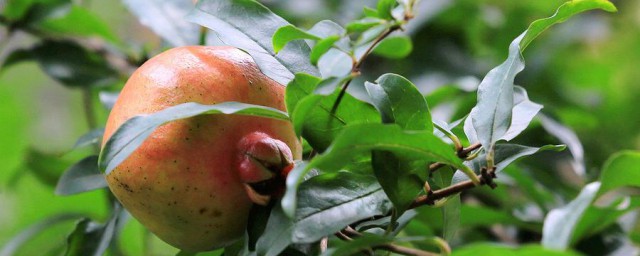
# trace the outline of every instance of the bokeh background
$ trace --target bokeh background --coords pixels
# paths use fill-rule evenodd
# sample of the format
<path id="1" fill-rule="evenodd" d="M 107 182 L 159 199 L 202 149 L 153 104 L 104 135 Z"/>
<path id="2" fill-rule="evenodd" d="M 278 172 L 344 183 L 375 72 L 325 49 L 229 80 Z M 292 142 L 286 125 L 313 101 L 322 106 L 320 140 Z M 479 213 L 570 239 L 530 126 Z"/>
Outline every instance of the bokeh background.
<path id="1" fill-rule="evenodd" d="M 527 89 L 531 100 L 544 105 L 543 113 L 554 118 L 574 131 L 582 145 L 587 180 L 595 178 L 606 159 L 615 152 L 625 149 L 640 149 L 640 117 L 638 113 L 640 97 L 640 0 L 612 1 L 618 6 L 619 13 L 591 12 L 581 15 L 546 32 L 523 53 L 527 66 L 515 81 Z M 76 139 L 89 130 L 84 111 L 83 91 L 65 87 L 47 76 L 35 62 L 23 62 L 0 70 L 0 246 L 31 225 L 63 213 L 77 213 L 105 220 L 109 207 L 104 190 L 65 197 L 54 195 L 55 183 L 64 170 L 87 154 L 88 149 L 71 151 Z M 422 0 L 416 15 L 404 32 L 413 38 L 413 52 L 405 59 L 391 60 L 373 56 L 363 68 L 364 79 L 374 79 L 383 73 L 392 72 L 408 77 L 427 95 L 432 95 L 430 105 L 436 117 L 445 121 L 452 121 L 464 116 L 475 103 L 474 88 L 486 72 L 506 59 L 508 44 L 523 31 L 532 20 L 549 16 L 564 0 Z M 76 1 L 91 10 L 108 24 L 115 34 L 125 42 L 125 50 L 133 56 L 154 55 L 167 46 L 151 31 L 140 23 L 120 1 Z M 296 25 L 306 28 L 323 19 L 331 19 L 343 24 L 359 16 L 364 5 L 375 6 L 375 1 L 270 0 L 261 2 Z M 527 160 L 531 177 L 535 177 L 546 189 L 566 191 L 567 197 L 575 194 L 584 181 L 573 177 L 568 152 L 563 152 L 549 161 L 548 155 Z M 176 250 L 156 239 L 133 220 L 128 223 L 121 240 L 126 253 L 133 255 L 174 255 Z M 35 237 L 21 251 L 21 255 L 58 255 L 75 223 L 65 222 Z M 27 33 L 15 33 L 9 39 L 6 27 L 0 29 L 0 61 L 11 51 L 33 45 L 38 40 Z M 541 145 L 561 142 L 549 134 L 538 121 L 518 140 L 528 145 Z M 108 111 L 96 100 L 96 117 L 99 126 L 104 123 Z M 124 83 L 125 75 L 122 80 L 104 88 L 104 91 L 116 91 Z M 97 90 L 91 97 L 99 98 Z M 353 93 L 358 94 L 357 82 Z M 0 9 L 6 4 L 0 0 Z"/>

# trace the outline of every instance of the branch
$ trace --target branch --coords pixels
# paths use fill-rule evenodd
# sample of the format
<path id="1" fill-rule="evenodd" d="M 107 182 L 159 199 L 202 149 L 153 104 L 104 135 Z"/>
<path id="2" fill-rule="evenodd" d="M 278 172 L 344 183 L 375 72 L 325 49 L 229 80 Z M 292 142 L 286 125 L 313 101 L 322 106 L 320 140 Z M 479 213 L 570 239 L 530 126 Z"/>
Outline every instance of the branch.
<path id="1" fill-rule="evenodd" d="M 430 193 L 418 197 L 414 201 L 410 206 L 410 208 L 415 208 L 422 205 L 432 205 L 438 200 L 461 192 L 472 188 L 477 186 L 470 180 L 467 180 Z M 495 168 L 490 171 L 483 167 L 481 174 L 478 178 L 480 181 L 479 185 L 488 185 L 492 188 L 496 188 L 496 184 L 492 181 L 496 177 L 495 172 Z"/>

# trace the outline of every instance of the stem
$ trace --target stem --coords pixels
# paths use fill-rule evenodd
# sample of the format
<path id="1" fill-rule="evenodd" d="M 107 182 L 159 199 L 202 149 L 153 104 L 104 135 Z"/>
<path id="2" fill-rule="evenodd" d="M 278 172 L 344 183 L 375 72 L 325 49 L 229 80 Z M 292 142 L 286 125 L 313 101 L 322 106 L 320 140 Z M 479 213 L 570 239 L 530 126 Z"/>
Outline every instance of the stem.
<path id="1" fill-rule="evenodd" d="M 90 131 L 97 128 L 97 119 L 95 115 L 94 106 L 94 102 L 91 88 L 84 88 L 81 90 L 82 94 L 82 98 L 84 113 L 88 128 Z M 95 144 L 93 150 L 95 154 L 99 153 L 100 149 L 99 145 Z"/>
<path id="2" fill-rule="evenodd" d="M 395 31 L 402 27 L 399 25 L 394 25 L 386 30 L 385 32 L 379 35 L 365 51 L 359 60 L 354 63 L 351 70 L 352 78 L 348 80 L 342 88 L 336 100 L 333 105 L 330 113 L 333 115 L 335 114 L 340 103 L 348 87 L 355 76 L 360 74 L 360 68 L 362 64 L 367 57 L 380 42 L 385 38 Z"/>

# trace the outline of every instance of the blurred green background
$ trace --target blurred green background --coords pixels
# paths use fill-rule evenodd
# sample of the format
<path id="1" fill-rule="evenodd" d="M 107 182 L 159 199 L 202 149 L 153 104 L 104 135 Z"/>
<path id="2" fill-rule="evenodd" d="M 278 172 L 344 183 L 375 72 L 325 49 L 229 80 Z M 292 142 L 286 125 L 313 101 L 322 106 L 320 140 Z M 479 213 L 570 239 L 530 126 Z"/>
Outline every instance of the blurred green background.
<path id="1" fill-rule="evenodd" d="M 640 149 L 640 118 L 637 113 L 640 89 L 640 0 L 613 1 L 618 6 L 619 13 L 590 12 L 573 19 L 546 32 L 529 47 L 524 55 L 527 66 L 515 81 L 528 90 L 530 99 L 545 106 L 542 112 L 555 118 L 575 131 L 583 145 L 587 176 L 595 179 L 604 161 L 613 153 L 623 149 Z M 67 166 L 87 155 L 90 150 L 69 152 L 77 138 L 89 131 L 84 115 L 81 91 L 67 88 L 48 77 L 35 62 L 25 62 L 0 70 L 0 245 L 4 244 L 26 227 L 61 213 L 75 212 L 97 219 L 105 219 L 109 207 L 103 190 L 65 197 L 53 194 L 57 179 Z M 533 20 L 547 16 L 565 1 L 555 0 L 423 0 L 417 15 L 405 32 L 413 38 L 413 52 L 408 58 L 401 60 L 387 60 L 373 56 L 362 69 L 369 80 L 387 72 L 402 74 L 414 82 L 427 95 L 446 85 L 473 86 L 492 68 L 505 59 L 508 45 Z M 126 50 L 138 54 L 145 50 L 152 55 L 164 50 L 161 40 L 137 21 L 120 1 L 94 1 L 80 3 L 103 19 L 124 42 Z M 373 5 L 374 1 L 269 0 L 262 2 L 290 21 L 306 29 L 321 18 L 345 22 L 360 15 L 363 5 Z M 173 255 L 176 250 L 151 237 L 134 221 L 130 221 L 122 240 L 128 254 Z M 21 253 L 27 255 L 58 254 L 63 248 L 67 234 L 73 229 L 74 222 L 66 222 L 32 239 Z M 452 100 L 466 99 L 452 107 L 445 101 L 430 106 L 437 117 L 450 121 L 464 116 L 473 105 L 475 94 L 460 89 L 450 93 Z M 37 40 L 23 32 L 7 38 L 7 30 L 0 31 L 0 60 L 11 50 L 31 45 Z M 558 143 L 557 139 L 547 134 L 537 122 L 520 139 L 530 145 Z M 567 161 L 538 164 L 549 173 L 566 167 Z M 98 123 L 103 124 L 108 112 L 96 102 Z M 143 252 L 143 240 L 153 244 Z M 117 89 L 122 82 L 106 89 Z"/>

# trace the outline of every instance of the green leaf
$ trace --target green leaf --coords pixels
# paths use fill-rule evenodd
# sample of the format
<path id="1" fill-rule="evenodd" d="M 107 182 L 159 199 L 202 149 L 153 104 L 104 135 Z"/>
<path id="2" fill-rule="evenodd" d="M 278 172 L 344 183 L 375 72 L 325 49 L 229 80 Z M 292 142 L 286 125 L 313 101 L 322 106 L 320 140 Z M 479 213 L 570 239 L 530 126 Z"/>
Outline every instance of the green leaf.
<path id="1" fill-rule="evenodd" d="M 363 9 L 363 13 L 365 16 L 366 17 L 379 18 L 378 12 L 377 9 L 374 9 L 367 6 L 364 6 Z"/>
<path id="2" fill-rule="evenodd" d="M 407 57 L 411 53 L 413 49 L 413 45 L 411 39 L 407 36 L 391 36 L 384 39 L 375 47 L 372 53 L 380 56 L 392 59 L 399 59 Z"/>
<path id="3" fill-rule="evenodd" d="M 103 149 L 100 154 L 99 165 L 101 171 L 108 174 L 121 163 L 142 144 L 142 143 L 157 127 L 168 122 L 204 114 L 236 114 L 265 117 L 283 120 L 289 120 L 286 113 L 273 108 L 236 102 L 225 102 L 213 105 L 203 105 L 198 103 L 190 102 L 170 107 L 156 113 L 148 115 L 136 116 L 123 123 L 104 145 Z"/>
<path id="4" fill-rule="evenodd" d="M 377 13 L 380 18 L 389 20 L 393 20 L 392 11 L 393 9 L 397 4 L 396 0 L 379 0 L 377 4 Z"/>
<path id="5" fill-rule="evenodd" d="M 256 252 L 258 255 L 273 256 L 281 255 L 281 252 L 285 250 L 292 242 L 292 237 L 294 225 L 293 224 L 293 220 L 286 216 L 282 210 L 282 208 L 277 205 L 273 207 L 266 225 L 265 231 L 262 236 L 258 240 L 256 246 Z"/>
<path id="6" fill-rule="evenodd" d="M 566 3 L 559 7 L 557 12 L 550 18 L 534 21 L 529 28 L 514 40 L 512 42 L 509 48 L 509 55 L 506 61 L 490 71 L 485 77 L 479 86 L 478 91 L 478 103 L 472 110 L 470 116 L 472 120 L 474 129 L 477 134 L 479 141 L 489 151 L 493 150 L 494 143 L 506 134 L 511 123 L 513 103 L 513 82 L 516 74 L 524 69 L 524 62 L 521 53 L 531 41 L 541 33 L 552 25 L 561 22 L 578 13 L 596 8 L 600 8 L 611 11 L 616 9 L 613 5 L 607 1 L 603 0 L 575 0 Z"/>
<path id="7" fill-rule="evenodd" d="M 548 213 L 544 221 L 543 231 L 541 244 L 546 248 L 557 250 L 564 250 L 568 248 L 570 244 L 572 235 L 576 226 L 588 207 L 589 207 L 596 197 L 601 185 L 601 182 L 594 182 L 585 186 L 577 197 L 568 204 L 560 208 L 556 208 Z"/>
<path id="8" fill-rule="evenodd" d="M 310 55 L 310 60 L 313 65 L 318 65 L 318 62 L 320 58 L 332 48 L 337 41 L 341 39 L 339 36 L 335 35 L 334 36 L 330 36 L 323 39 L 319 40 L 316 44 L 312 49 Z"/>
<path id="9" fill-rule="evenodd" d="M 76 43 L 69 41 L 45 41 L 31 50 L 32 56 L 39 64 L 42 69 L 51 77 L 65 85 L 71 87 L 84 87 L 110 85 L 118 80 L 118 74 L 103 57 L 98 54 L 89 51 Z"/>
<path id="10" fill-rule="evenodd" d="M 424 183 L 426 180 L 427 172 L 424 167 L 429 164 L 425 161 L 417 161 L 410 159 L 406 159 L 400 155 L 387 151 L 373 151 L 371 154 L 371 164 L 375 175 L 386 194 L 393 203 L 395 207 L 394 218 L 404 213 L 409 207 L 415 198 L 423 191 Z"/>
<path id="11" fill-rule="evenodd" d="M 533 102 L 529 100 L 527 93 L 525 89 L 519 86 L 514 86 L 514 105 L 512 111 L 512 118 L 511 123 L 507 131 L 500 139 L 503 140 L 509 141 L 514 138 L 526 129 L 526 128 L 532 120 L 543 107 L 542 105 Z"/>
<path id="12" fill-rule="evenodd" d="M 586 175 L 586 168 L 584 158 L 584 149 L 582 144 L 576 133 L 570 128 L 560 123 L 545 115 L 540 115 L 540 119 L 542 126 L 546 132 L 555 137 L 559 139 L 562 143 L 566 144 L 573 158 L 573 161 L 571 161 L 571 166 L 578 176 L 583 177 Z"/>
<path id="13" fill-rule="evenodd" d="M 617 223 L 622 216 L 640 207 L 640 197 L 621 197 L 609 205 L 604 207 L 601 207 L 594 205 L 589 206 L 576 226 L 572 235 L 571 244 L 574 244 L 584 238 L 586 238 L 596 234 Z M 600 188 L 602 191 L 602 186 Z"/>
<path id="14" fill-rule="evenodd" d="M 578 256 L 582 254 L 571 251 L 559 251 L 545 248 L 539 245 L 526 245 L 519 247 L 510 246 L 501 244 L 491 243 L 474 243 L 454 250 L 452 256 L 477 256 L 480 251 L 483 255 L 502 256 L 535 256 L 539 255 L 552 256 Z"/>
<path id="15" fill-rule="evenodd" d="M 83 159 L 69 168 L 60 178 L 58 181 L 55 192 L 58 195 L 70 195 L 84 192 L 107 187 L 107 184 L 103 173 L 99 170 L 97 165 L 98 161 L 98 156 L 90 156 Z"/>
<path id="16" fill-rule="evenodd" d="M 494 160 L 496 169 L 496 173 L 500 172 L 513 162 L 519 159 L 519 158 L 535 154 L 539 152 L 550 150 L 557 151 L 565 150 L 565 145 L 546 145 L 542 147 L 531 147 L 514 144 L 497 144 L 495 147 L 495 151 Z M 477 173 L 479 173 L 482 167 L 487 166 L 486 161 L 486 153 L 482 153 L 477 157 L 470 161 L 464 163 Z M 452 185 L 469 179 L 465 174 L 464 174 L 457 171 L 452 180 Z"/>
<path id="17" fill-rule="evenodd" d="M 154 0 L 148 1 L 124 0 L 123 2 L 128 9 L 137 17 L 142 24 L 148 27 L 171 45 L 175 47 L 178 46 L 197 45 L 199 42 L 199 26 L 187 21 L 184 17 L 195 7 L 191 1 L 171 0 Z"/>
<path id="18" fill-rule="evenodd" d="M 294 78 L 294 74 L 302 72 L 313 75 L 319 75 L 317 70 L 309 61 L 309 48 L 305 42 L 300 40 L 291 42 L 276 54 L 272 46 L 272 36 L 279 28 L 290 24 L 256 1 L 252 0 L 200 0 L 193 11 L 189 15 L 187 19 L 215 31 L 224 43 L 240 48 L 250 54 L 254 59 L 264 74 L 281 84 L 287 84 Z"/>
<path id="19" fill-rule="evenodd" d="M 67 249 L 64 256 L 88 255 L 101 256 L 106 251 L 111 241 L 115 234 L 116 225 L 117 224 L 119 208 L 105 224 L 101 224 L 86 218 L 78 222 L 74 231 L 67 237 Z"/>
<path id="20" fill-rule="evenodd" d="M 414 130 L 433 131 L 433 126 L 427 104 L 424 98 L 415 86 L 406 78 L 393 74 L 385 74 L 377 79 L 375 84 L 366 82 L 365 87 L 373 104 L 380 114 L 383 123 L 395 123 L 405 130 Z M 428 164 L 423 161 L 413 162 L 391 152 L 373 151 L 372 156 L 373 170 L 384 190 L 396 207 L 397 215 L 402 214 L 416 197 L 423 189 L 425 178 L 421 177 L 425 173 L 423 167 Z"/>
<path id="21" fill-rule="evenodd" d="M 443 220 L 443 238 L 447 241 L 451 241 L 454 237 L 456 233 L 461 225 L 461 207 L 462 205 L 459 193 L 447 199 L 447 200 L 442 208 Z"/>
<path id="22" fill-rule="evenodd" d="M 73 163 L 59 157 L 58 155 L 42 152 L 31 147 L 25 154 L 24 164 L 26 169 L 30 171 L 29 173 L 34 175 L 37 179 L 47 185 L 55 186 L 62 173 Z M 18 175 L 27 173 L 21 171 Z"/>
<path id="23" fill-rule="evenodd" d="M 309 33 L 290 24 L 285 26 L 278 28 L 273 35 L 272 41 L 274 52 L 277 53 L 288 43 L 291 41 L 305 39 L 316 40 L 320 40 L 321 38 L 315 35 Z"/>
<path id="24" fill-rule="evenodd" d="M 292 170 L 287 178 L 287 190 L 282 202 L 286 214 L 292 217 L 296 206 L 296 191 L 305 174 L 313 168 L 318 168 L 325 171 L 335 171 L 352 162 L 353 159 L 363 155 L 368 155 L 373 150 L 384 150 L 393 152 L 412 160 L 437 161 L 471 172 L 469 168 L 462 163 L 450 146 L 441 140 L 431 132 L 421 131 L 403 131 L 398 125 L 372 124 L 355 124 L 344 127 L 324 153 L 316 157 L 307 165 L 303 167 L 297 167 Z"/>
<path id="25" fill-rule="evenodd" d="M 291 119 L 295 128 L 297 133 L 302 135 L 316 151 L 321 152 L 325 150 L 344 126 L 359 123 L 375 123 L 379 122 L 379 116 L 371 105 L 355 98 L 348 93 L 344 95 L 339 106 L 334 114 L 331 114 L 331 110 L 340 93 L 338 90 L 334 90 L 336 85 L 341 83 L 346 78 L 339 78 L 331 77 L 316 84 L 314 88 L 311 88 L 311 83 L 307 84 L 307 88 L 300 87 L 296 92 L 298 98 L 305 94 L 308 95 L 299 100 L 295 109 L 291 114 Z M 313 93 L 326 93 L 333 92 L 326 96 Z"/>
<path id="26" fill-rule="evenodd" d="M 70 7 L 70 11 L 63 16 L 45 19 L 39 22 L 30 24 L 29 26 L 40 31 L 50 34 L 58 36 L 62 34 L 78 36 L 99 36 L 113 43 L 117 43 L 118 39 L 109 26 L 100 18 L 92 12 L 82 7 L 76 5 Z"/>
<path id="27" fill-rule="evenodd" d="M 1 69 L 0 70 L 0 74 L 5 70 L 12 66 L 21 62 L 28 61 L 32 61 L 34 58 L 31 51 L 27 49 L 16 49 L 18 50 L 11 51 L 8 56 L 4 59 L 4 62 L 0 64 Z"/>
<path id="28" fill-rule="evenodd" d="M 622 151 L 615 154 L 608 159 L 604 165 L 601 173 L 600 180 L 602 184 L 598 193 L 598 195 L 602 195 L 609 191 L 614 190 L 614 189 L 627 186 L 640 187 L 640 174 L 638 171 L 638 166 L 640 166 L 640 151 Z"/>
<path id="29" fill-rule="evenodd" d="M 342 229 L 351 223 L 374 216 L 387 214 L 391 208 L 391 205 L 375 178 L 369 175 L 364 175 L 347 172 L 338 172 L 318 175 L 302 183 L 298 190 L 298 207 L 295 213 L 295 228 L 293 234 L 293 241 L 297 243 L 307 243 L 317 241 Z"/>
<path id="30" fill-rule="evenodd" d="M 24 229 L 18 234 L 5 243 L 0 250 L 0 256 L 6 256 L 17 255 L 20 248 L 26 243 L 45 230 L 55 225 L 65 222 L 79 219 L 84 216 L 80 214 L 64 213 L 66 214 L 62 214 L 50 216 L 43 220 Z"/>
<path id="31" fill-rule="evenodd" d="M 405 78 L 399 75 L 393 74 L 385 74 L 376 79 L 376 84 L 367 82 L 365 87 L 371 99 L 372 103 L 380 113 L 381 117 L 383 123 L 393 123 L 397 124 L 405 130 L 423 130 L 433 132 L 433 126 L 429 109 L 426 101 L 415 85 Z"/>
<path id="32" fill-rule="evenodd" d="M 321 80 L 320 78 L 308 74 L 302 73 L 297 73 L 292 81 L 287 85 L 286 90 L 285 97 L 285 101 L 287 108 L 288 113 L 292 113 L 295 112 L 297 106 L 300 101 L 301 100 L 312 92 Z"/>
<path id="33" fill-rule="evenodd" d="M 93 145 L 99 145 L 103 136 L 104 132 L 104 128 L 97 128 L 93 130 L 92 130 L 78 138 L 78 139 L 72 148 L 71 151 L 81 148 Z"/>
<path id="34" fill-rule="evenodd" d="M 352 33 L 363 32 L 377 25 L 384 23 L 384 20 L 382 19 L 370 17 L 365 17 L 365 18 L 353 21 L 348 23 L 345 27 L 348 33 Z"/>
<path id="35" fill-rule="evenodd" d="M 505 135 L 511 123 L 512 115 L 512 111 L 514 104 L 514 93 L 513 84 L 516 74 L 524 69 L 524 63 L 518 45 L 523 36 L 521 35 L 512 42 L 509 48 L 509 56 L 505 62 L 490 71 L 483 79 L 478 88 L 477 105 L 472 109 L 468 118 L 470 118 L 479 142 L 481 143 L 486 150 L 493 151 L 495 142 Z"/>
<path id="36" fill-rule="evenodd" d="M 520 43 L 521 52 L 539 35 L 554 24 L 561 23 L 567 20 L 572 16 L 582 12 L 597 9 L 601 9 L 610 12 L 616 12 L 617 10 L 613 4 L 607 0 L 573 0 L 565 3 L 557 9 L 556 13 L 552 16 L 544 19 L 537 20 L 530 24 L 523 39 Z"/>
<path id="37" fill-rule="evenodd" d="M 249 213 L 249 217 L 247 222 L 246 233 L 246 240 L 244 241 L 249 251 L 256 251 L 257 242 L 266 230 L 266 227 L 274 204 L 272 203 L 266 206 L 253 204 Z"/>
<path id="38" fill-rule="evenodd" d="M 15 0 L 11 1 L 3 1 L 4 6 L 4 10 L 3 15 L 8 19 L 13 21 L 21 19 L 25 16 L 32 5 L 38 1 L 36 0 Z"/>
<path id="39" fill-rule="evenodd" d="M 363 235 L 354 239 L 353 240 L 328 250 L 321 255 L 328 256 L 343 256 L 358 255 L 364 250 L 370 249 L 372 247 L 381 245 L 393 242 L 393 238 L 388 236 L 381 236 L 363 233 Z"/>
<path id="40" fill-rule="evenodd" d="M 106 109 L 111 110 L 115 104 L 116 101 L 119 95 L 119 92 L 110 92 L 102 91 L 100 92 L 99 93 L 99 99 L 102 104 Z"/>
<path id="41" fill-rule="evenodd" d="M 332 21 L 326 20 L 322 20 L 314 25 L 308 32 L 325 39 L 318 42 L 313 46 L 310 58 L 311 62 L 318 66 L 318 68 L 323 78 L 334 77 L 341 77 L 348 76 L 351 70 L 352 60 L 350 56 L 343 51 L 347 51 L 351 48 L 349 36 L 346 36 L 346 31 L 344 28 Z"/>

